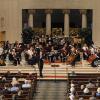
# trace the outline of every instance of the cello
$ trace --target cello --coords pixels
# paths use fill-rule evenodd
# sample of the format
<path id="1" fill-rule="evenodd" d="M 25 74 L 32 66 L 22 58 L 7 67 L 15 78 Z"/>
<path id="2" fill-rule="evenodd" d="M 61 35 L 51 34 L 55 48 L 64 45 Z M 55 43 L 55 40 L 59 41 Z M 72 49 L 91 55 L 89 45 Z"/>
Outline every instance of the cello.
<path id="1" fill-rule="evenodd" d="M 89 56 L 88 61 L 90 64 L 97 58 L 96 54 L 93 54 Z"/>
<path id="2" fill-rule="evenodd" d="M 68 57 L 67 60 L 67 64 L 75 65 L 76 53 L 76 48 L 72 47 L 71 49 L 71 53 Z"/>
<path id="3" fill-rule="evenodd" d="M 68 56 L 66 64 L 67 63 L 68 64 L 72 64 L 72 63 L 75 59 L 76 58 L 75 54 L 70 54 L 72 55 Z"/>

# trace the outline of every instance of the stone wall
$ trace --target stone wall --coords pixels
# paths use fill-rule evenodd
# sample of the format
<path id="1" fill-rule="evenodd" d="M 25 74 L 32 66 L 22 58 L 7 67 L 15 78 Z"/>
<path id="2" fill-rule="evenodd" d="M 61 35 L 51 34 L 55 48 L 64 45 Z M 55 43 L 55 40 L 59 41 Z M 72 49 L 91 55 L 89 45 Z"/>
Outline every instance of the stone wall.
<path id="1" fill-rule="evenodd" d="M 0 0 L 0 18 L 3 17 L 4 17 L 5 24 L 4 28 L 5 26 L 6 35 L 5 40 L 10 40 L 10 42 L 14 42 L 16 40 L 21 41 L 22 22 L 22 9 L 93 9 L 93 37 L 94 43 L 95 41 L 97 45 L 100 45 L 100 39 L 99 41 L 100 34 L 99 36 L 100 22 L 100 12 L 99 8 L 100 10 L 99 2 L 100 0 Z M 0 31 L 2 30 L 0 26 Z"/>

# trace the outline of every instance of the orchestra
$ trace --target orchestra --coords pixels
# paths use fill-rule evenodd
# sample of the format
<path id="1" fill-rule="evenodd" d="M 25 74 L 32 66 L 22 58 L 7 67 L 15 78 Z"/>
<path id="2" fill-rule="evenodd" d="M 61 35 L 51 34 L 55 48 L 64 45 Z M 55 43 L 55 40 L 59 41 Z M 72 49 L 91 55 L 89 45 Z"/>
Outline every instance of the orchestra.
<path id="1" fill-rule="evenodd" d="M 9 41 L 8 41 L 0 46 L 0 58 L 2 61 L 2 57 L 5 53 L 5 57 L 7 55 L 9 55 L 9 59 L 12 63 L 12 64 L 16 66 L 16 65 L 20 64 L 21 61 L 23 57 L 21 57 L 22 53 L 24 53 L 25 59 L 28 64 L 34 64 L 38 63 L 37 62 L 36 58 L 37 59 L 41 51 L 43 51 L 42 52 L 44 56 L 44 63 L 47 59 L 49 63 L 55 63 L 59 60 L 62 63 L 71 64 L 69 65 L 75 66 L 75 65 L 77 61 L 81 61 L 81 53 L 83 53 L 83 59 L 88 61 L 91 65 L 92 67 L 94 60 L 95 60 L 100 58 L 100 48 L 92 45 L 92 43 L 89 47 L 85 42 L 82 46 L 80 38 L 78 37 L 73 38 L 73 42 L 72 39 L 72 38 L 59 37 L 55 36 L 55 37 L 50 36 L 46 36 L 42 35 L 43 36 L 35 36 L 34 39 L 33 43 L 29 44 L 18 43 L 18 41 L 17 40 L 14 44 L 10 44 Z M 4 58 L 3 57 L 4 62 L 6 59 Z M 81 43 L 81 47 L 80 45 Z"/>

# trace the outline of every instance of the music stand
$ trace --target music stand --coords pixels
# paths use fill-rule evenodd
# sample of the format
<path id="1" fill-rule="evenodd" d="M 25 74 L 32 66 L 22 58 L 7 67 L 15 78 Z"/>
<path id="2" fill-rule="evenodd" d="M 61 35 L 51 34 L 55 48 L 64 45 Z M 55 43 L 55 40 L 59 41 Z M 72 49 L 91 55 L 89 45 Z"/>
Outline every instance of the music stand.
<path id="1" fill-rule="evenodd" d="M 54 73 L 55 71 L 54 75 L 55 73 L 55 83 L 56 81 L 56 68 L 60 66 L 56 64 L 54 64 L 50 66 L 54 68 Z"/>

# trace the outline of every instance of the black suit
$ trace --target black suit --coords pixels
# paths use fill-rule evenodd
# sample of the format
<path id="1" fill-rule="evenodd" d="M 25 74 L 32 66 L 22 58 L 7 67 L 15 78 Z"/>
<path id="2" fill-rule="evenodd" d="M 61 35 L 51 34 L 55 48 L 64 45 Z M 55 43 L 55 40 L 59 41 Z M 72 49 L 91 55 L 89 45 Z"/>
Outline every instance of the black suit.
<path id="1" fill-rule="evenodd" d="M 40 74 L 40 77 L 44 77 L 43 76 L 42 72 L 44 63 L 43 59 L 44 58 L 39 56 L 38 59 L 38 66 Z"/>

